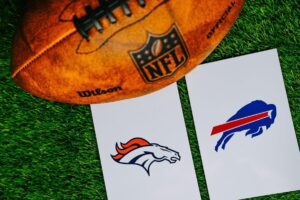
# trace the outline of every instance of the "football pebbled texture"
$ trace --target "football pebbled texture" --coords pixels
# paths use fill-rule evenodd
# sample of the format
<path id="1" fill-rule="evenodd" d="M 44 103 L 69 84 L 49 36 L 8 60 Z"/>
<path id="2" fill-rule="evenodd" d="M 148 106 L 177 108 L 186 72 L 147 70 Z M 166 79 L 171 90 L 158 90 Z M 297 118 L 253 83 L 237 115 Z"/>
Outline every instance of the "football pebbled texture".
<path id="1" fill-rule="evenodd" d="M 212 52 L 228 32 L 236 20 L 244 4 L 244 0 L 113 0 L 44 0 L 46 1 L 32 0 L 27 2 L 27 9 L 15 37 L 12 61 L 12 76 L 16 83 L 35 96 L 59 102 L 78 104 L 88 104 L 114 101 L 136 97 L 156 91 L 168 85 L 177 81 L 199 64 Z"/>

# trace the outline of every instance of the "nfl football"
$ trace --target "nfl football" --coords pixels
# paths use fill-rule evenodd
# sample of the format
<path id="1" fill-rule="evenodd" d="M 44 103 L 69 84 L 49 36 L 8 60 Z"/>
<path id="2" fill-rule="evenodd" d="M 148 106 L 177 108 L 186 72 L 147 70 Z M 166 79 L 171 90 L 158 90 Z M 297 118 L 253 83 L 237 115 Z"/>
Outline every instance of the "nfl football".
<path id="1" fill-rule="evenodd" d="M 180 79 L 206 58 L 220 42 L 228 32 L 236 20 L 244 4 L 244 0 L 106 0 L 29 0 L 27 4 L 27 9 L 15 37 L 12 61 L 12 76 L 16 83 L 29 92 L 36 96 L 50 100 L 67 103 L 86 104 L 115 101 L 144 95 L 160 89 Z"/>

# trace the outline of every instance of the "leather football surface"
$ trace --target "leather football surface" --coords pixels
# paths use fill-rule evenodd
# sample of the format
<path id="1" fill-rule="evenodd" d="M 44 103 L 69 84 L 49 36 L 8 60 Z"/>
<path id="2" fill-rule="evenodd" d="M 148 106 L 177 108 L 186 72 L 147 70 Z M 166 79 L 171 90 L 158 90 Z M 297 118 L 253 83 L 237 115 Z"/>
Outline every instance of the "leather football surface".
<path id="1" fill-rule="evenodd" d="M 35 96 L 54 101 L 76 104 L 85 104 L 109 102 L 141 96 L 156 91 L 169 85 L 180 79 L 204 60 L 216 47 L 229 31 L 236 20 L 244 4 L 244 0 L 226 0 L 222 1 L 214 0 L 133 0 L 64 0 L 60 1 L 52 0 L 32 0 L 27 2 L 27 8 L 15 37 L 12 60 L 12 76 L 16 83 Z"/>

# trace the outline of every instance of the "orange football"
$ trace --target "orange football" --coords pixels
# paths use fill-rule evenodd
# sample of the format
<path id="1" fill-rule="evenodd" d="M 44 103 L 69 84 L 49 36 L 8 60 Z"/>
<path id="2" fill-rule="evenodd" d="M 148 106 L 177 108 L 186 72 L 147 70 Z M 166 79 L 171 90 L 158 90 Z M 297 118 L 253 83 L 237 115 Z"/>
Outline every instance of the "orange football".
<path id="1" fill-rule="evenodd" d="M 220 42 L 235 22 L 244 4 L 244 0 L 107 0 L 30 0 L 15 39 L 12 62 L 12 77 L 22 88 L 36 96 L 50 100 L 68 103 L 86 104 L 115 101 L 144 95 L 160 89 L 180 79 L 206 58 Z"/>

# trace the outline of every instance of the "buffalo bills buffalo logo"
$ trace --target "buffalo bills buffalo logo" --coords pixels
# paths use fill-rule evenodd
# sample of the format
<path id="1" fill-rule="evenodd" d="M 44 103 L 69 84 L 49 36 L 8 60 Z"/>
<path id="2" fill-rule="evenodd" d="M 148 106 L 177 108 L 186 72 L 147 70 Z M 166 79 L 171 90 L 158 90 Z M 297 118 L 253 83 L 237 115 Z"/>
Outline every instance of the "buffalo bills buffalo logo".
<path id="1" fill-rule="evenodd" d="M 150 143 L 146 140 L 142 138 L 135 138 L 124 144 L 122 142 L 120 148 L 118 144 L 116 144 L 116 151 L 119 152 L 115 155 L 111 155 L 114 160 L 120 164 L 137 165 L 145 169 L 150 177 L 150 169 L 151 165 L 155 162 L 160 162 L 167 161 L 172 164 L 173 164 L 180 160 L 180 156 L 178 152 L 171 149 L 170 148 L 153 143 Z"/>
<path id="2" fill-rule="evenodd" d="M 215 135 L 223 132 L 223 134 L 217 143 L 215 147 L 215 151 L 218 151 L 220 146 L 224 150 L 227 144 L 234 135 L 239 132 L 246 131 L 246 136 L 251 135 L 252 138 L 256 137 L 260 135 L 264 132 L 263 127 L 266 127 L 267 130 L 274 123 L 276 116 L 276 106 L 272 104 L 268 104 L 260 100 L 256 100 L 246 105 L 240 109 L 237 113 L 227 120 L 228 121 L 224 124 L 216 126 L 212 129 L 211 135 Z"/>

